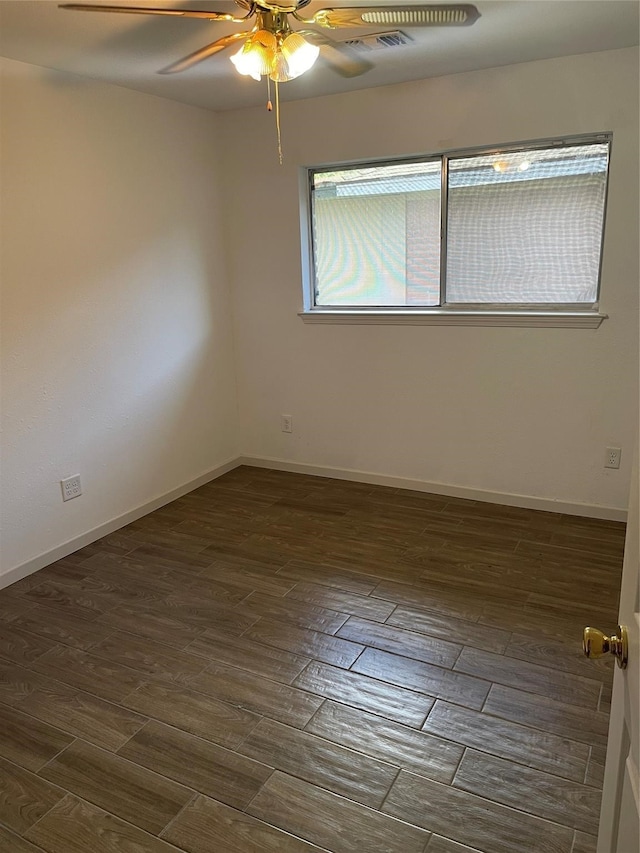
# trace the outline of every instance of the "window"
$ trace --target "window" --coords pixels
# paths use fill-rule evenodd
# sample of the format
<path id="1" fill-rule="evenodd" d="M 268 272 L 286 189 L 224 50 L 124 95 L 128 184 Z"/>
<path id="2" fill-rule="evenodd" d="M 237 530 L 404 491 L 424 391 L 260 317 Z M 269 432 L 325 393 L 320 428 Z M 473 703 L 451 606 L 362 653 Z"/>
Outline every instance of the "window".
<path id="1" fill-rule="evenodd" d="M 527 324 L 549 317 L 566 325 L 598 325 L 604 315 L 598 314 L 599 281 L 611 136 L 604 134 L 595 137 L 513 146 L 496 151 L 450 152 L 437 157 L 309 170 L 308 273 L 304 315 L 335 321 L 355 318 L 448 318 L 449 323 L 491 316 Z"/>

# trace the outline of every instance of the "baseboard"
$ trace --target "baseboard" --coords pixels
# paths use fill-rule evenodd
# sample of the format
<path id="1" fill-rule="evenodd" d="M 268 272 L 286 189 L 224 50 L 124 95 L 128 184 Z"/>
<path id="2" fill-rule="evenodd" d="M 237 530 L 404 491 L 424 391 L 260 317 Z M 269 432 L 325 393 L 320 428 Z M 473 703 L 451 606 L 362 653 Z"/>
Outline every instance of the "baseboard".
<path id="1" fill-rule="evenodd" d="M 266 457 L 240 456 L 226 462 L 198 477 L 144 504 L 46 552 L 0 575 L 0 589 L 5 587 L 86 546 L 232 470 L 240 465 L 244 465 L 380 485 L 467 499 L 559 513 L 625 522 L 627 515 L 626 509 L 597 505 L 568 502 L 509 493 L 504 493 L 380 474 L 355 469 L 327 467 Z"/>
<path id="2" fill-rule="evenodd" d="M 219 477 L 242 464 L 237 457 L 210 470 L 204 474 L 164 494 L 98 526 L 89 531 L 62 544 L 53 549 L 30 560 L 0 575 L 0 589 L 5 587 L 55 562 L 138 519 L 154 511 L 201 486 Z"/>
<path id="3" fill-rule="evenodd" d="M 238 464 L 339 479 L 343 479 L 442 495 L 543 511 L 625 522 L 627 517 L 627 509 L 598 505 L 577 503 L 517 494 L 496 492 L 435 482 L 430 482 L 409 478 L 398 477 L 353 469 L 320 466 L 266 457 L 243 456 L 238 459 Z"/>

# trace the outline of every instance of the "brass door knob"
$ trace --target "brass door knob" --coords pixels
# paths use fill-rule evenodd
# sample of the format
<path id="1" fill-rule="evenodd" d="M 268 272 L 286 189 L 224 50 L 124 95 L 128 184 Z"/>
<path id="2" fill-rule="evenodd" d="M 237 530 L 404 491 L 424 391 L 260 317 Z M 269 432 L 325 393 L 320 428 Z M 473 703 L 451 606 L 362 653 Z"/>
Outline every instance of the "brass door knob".
<path id="1" fill-rule="evenodd" d="M 611 636 L 607 636 L 598 629 L 591 627 L 585 627 L 583 634 L 583 649 L 586 656 L 590 658 L 598 658 L 610 653 L 616 657 L 617 664 L 623 669 L 627 667 L 628 653 L 628 638 L 626 626 L 618 626 L 617 634 Z"/>

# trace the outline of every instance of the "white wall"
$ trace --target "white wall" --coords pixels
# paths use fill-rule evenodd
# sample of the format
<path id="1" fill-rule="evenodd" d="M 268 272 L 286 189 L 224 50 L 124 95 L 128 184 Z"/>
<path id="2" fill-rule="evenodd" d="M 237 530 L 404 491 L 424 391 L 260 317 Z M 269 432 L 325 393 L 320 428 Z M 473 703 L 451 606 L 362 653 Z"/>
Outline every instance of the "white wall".
<path id="1" fill-rule="evenodd" d="M 220 223 L 223 213 L 219 198 L 218 119 L 212 113 L 135 92 L 2 59 L 1 135 L 2 176 L 2 412 L 4 424 L 1 473 L 3 520 L 1 575 L 202 475 L 237 455 L 237 413 L 228 281 Z M 80 473 L 85 494 L 62 504 L 59 479 Z"/>
<path id="2" fill-rule="evenodd" d="M 609 508 L 626 508 L 636 414 L 638 276 L 638 51 L 629 49 L 517 65 L 282 105 L 284 167 L 278 167 L 273 117 L 258 109 L 222 115 L 227 161 L 226 192 L 235 304 L 237 366 L 243 452 L 247 455 L 340 469 L 351 469 L 459 487 Z M 614 132 L 601 306 L 611 317 L 597 330 L 494 328 L 304 325 L 297 313 L 301 307 L 301 272 L 298 215 L 298 167 L 601 131 Z M 622 446 L 623 464 L 619 472 L 603 469 L 605 447 Z M 294 434 L 280 432 L 280 413 L 294 416 Z"/>

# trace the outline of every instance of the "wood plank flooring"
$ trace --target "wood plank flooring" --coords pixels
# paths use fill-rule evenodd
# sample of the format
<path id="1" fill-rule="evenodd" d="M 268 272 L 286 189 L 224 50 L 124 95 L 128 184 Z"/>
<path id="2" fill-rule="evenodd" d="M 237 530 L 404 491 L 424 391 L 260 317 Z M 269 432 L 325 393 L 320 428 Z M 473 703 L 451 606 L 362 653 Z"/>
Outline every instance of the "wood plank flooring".
<path id="1" fill-rule="evenodd" d="M 581 655 L 582 626 L 615 629 L 624 537 L 621 524 L 243 466 L 0 592 L 0 853 L 468 853 L 595 853 L 613 668 L 611 660 L 588 661 Z"/>

